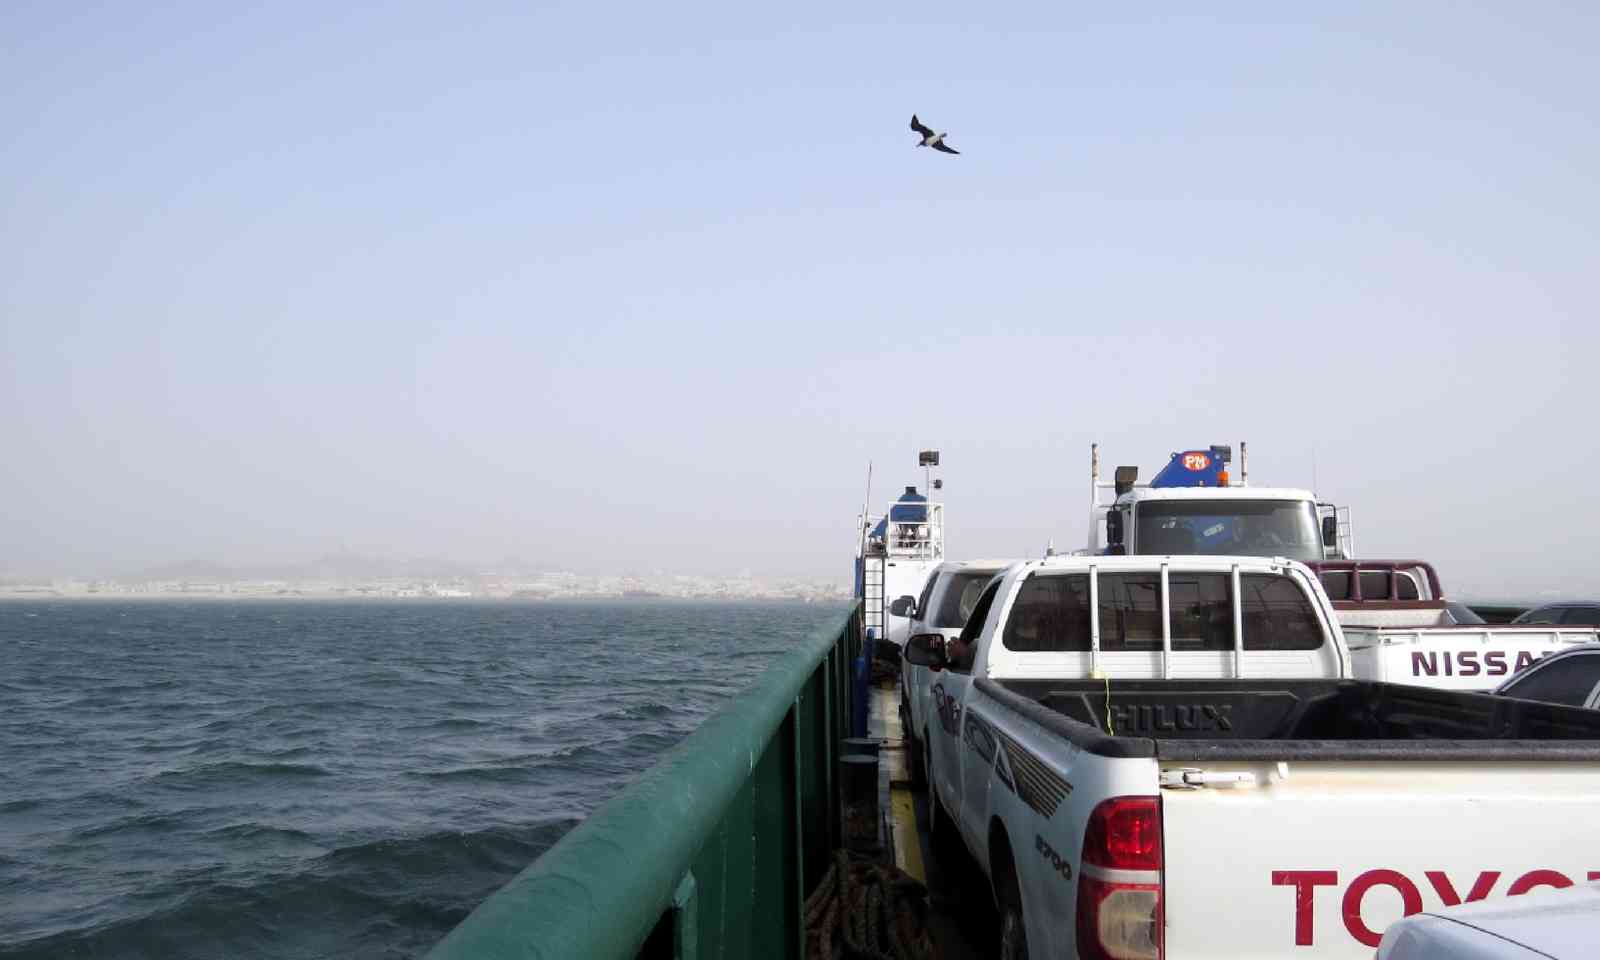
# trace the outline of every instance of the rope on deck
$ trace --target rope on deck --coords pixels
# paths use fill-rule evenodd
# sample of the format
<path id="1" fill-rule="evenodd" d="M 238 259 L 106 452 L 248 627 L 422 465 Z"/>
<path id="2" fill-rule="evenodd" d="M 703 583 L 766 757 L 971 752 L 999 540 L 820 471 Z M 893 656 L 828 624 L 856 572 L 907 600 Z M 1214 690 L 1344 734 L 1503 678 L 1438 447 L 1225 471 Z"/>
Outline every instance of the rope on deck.
<path id="1" fill-rule="evenodd" d="M 938 960 L 939 952 L 928 929 L 926 887 L 892 865 L 840 849 L 826 875 L 805 903 L 806 960 Z"/>

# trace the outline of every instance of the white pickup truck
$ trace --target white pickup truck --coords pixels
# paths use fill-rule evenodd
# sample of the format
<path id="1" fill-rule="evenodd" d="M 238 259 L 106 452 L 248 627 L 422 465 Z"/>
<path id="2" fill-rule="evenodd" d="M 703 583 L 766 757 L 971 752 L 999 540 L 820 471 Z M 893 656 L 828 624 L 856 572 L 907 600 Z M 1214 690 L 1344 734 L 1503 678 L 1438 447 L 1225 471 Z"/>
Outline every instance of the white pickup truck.
<path id="1" fill-rule="evenodd" d="M 955 832 L 987 874 L 1001 915 L 1001 956 L 1102 958 L 1369 957 L 1390 922 L 1427 909 L 1600 877 L 1600 712 L 1469 693 L 1342 679 L 1344 654 L 1325 594 L 1302 564 L 1219 557 L 1213 569 L 1193 569 L 1196 558 L 1059 558 L 1017 565 L 985 589 L 950 662 L 931 639 L 910 641 L 905 656 L 943 671 L 934 689 L 938 717 L 930 726 L 930 817 L 935 834 Z"/>
<path id="2" fill-rule="evenodd" d="M 1455 612 L 1461 605 L 1448 603 L 1432 564 L 1416 560 L 1332 560 L 1311 563 L 1331 601 L 1343 629 L 1354 678 L 1462 690 L 1490 690 L 1539 659 L 1576 645 L 1596 643 L 1600 636 L 1595 627 L 1559 627 L 1551 625 L 1498 625 L 1462 623 Z"/>

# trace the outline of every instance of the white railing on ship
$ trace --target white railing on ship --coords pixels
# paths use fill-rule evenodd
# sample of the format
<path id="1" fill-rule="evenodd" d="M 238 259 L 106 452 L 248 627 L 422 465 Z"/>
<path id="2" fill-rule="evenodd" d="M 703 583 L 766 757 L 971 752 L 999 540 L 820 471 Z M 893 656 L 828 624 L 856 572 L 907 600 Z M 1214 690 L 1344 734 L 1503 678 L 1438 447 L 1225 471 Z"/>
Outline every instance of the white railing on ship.
<path id="1" fill-rule="evenodd" d="M 867 550 L 872 553 L 874 547 L 881 548 L 888 557 L 927 560 L 944 559 L 944 505 L 940 503 L 897 503 L 890 506 L 892 511 L 898 508 L 902 513 L 915 510 L 923 511 L 924 520 L 887 520 L 882 539 L 868 537 Z M 864 517 L 863 529 L 870 533 L 891 514 Z"/>

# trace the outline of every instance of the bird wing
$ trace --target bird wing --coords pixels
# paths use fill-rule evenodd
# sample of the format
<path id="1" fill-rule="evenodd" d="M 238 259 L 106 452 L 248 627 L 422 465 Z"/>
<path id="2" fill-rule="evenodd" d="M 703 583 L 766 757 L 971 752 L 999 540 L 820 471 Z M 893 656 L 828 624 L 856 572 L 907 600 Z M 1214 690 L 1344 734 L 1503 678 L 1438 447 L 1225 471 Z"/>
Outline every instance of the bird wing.
<path id="1" fill-rule="evenodd" d="M 959 151 L 952 148 L 941 140 L 933 144 L 933 149 L 943 152 L 955 155 L 959 155 Z"/>
<path id="2" fill-rule="evenodd" d="M 916 115 L 914 114 L 911 121 L 910 128 L 915 132 L 925 138 L 933 135 L 934 131 L 929 128 L 920 122 Z"/>

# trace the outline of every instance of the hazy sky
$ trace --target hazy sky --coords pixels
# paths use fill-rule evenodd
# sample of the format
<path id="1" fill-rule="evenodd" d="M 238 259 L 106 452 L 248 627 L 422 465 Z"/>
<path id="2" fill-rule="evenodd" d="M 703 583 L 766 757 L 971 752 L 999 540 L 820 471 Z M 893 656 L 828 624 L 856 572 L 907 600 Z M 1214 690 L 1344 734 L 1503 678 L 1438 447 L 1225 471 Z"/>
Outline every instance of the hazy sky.
<path id="1" fill-rule="evenodd" d="M 870 458 L 879 502 L 919 477 L 916 449 L 942 449 L 953 554 L 1032 554 L 1085 539 L 1089 443 L 1151 475 L 1173 449 L 1249 440 L 1253 482 L 1309 486 L 1354 510 L 1361 553 L 1433 558 L 1447 584 L 1520 592 L 1548 580 L 1600 593 L 1600 520 L 1592 507 L 1600 282 L 1600 5 L 1450 4 L 1227 5 L 1225 18 L 1169 7 L 1108 19 L 1097 5 L 636 4 L 269 5 L 9 3 L 0 20 L 0 573 L 106 573 L 197 558 L 233 563 L 308 559 L 330 551 L 479 560 L 508 556 L 575 568 L 846 575 Z M 961 157 L 915 149 L 911 112 L 946 131 Z"/>

